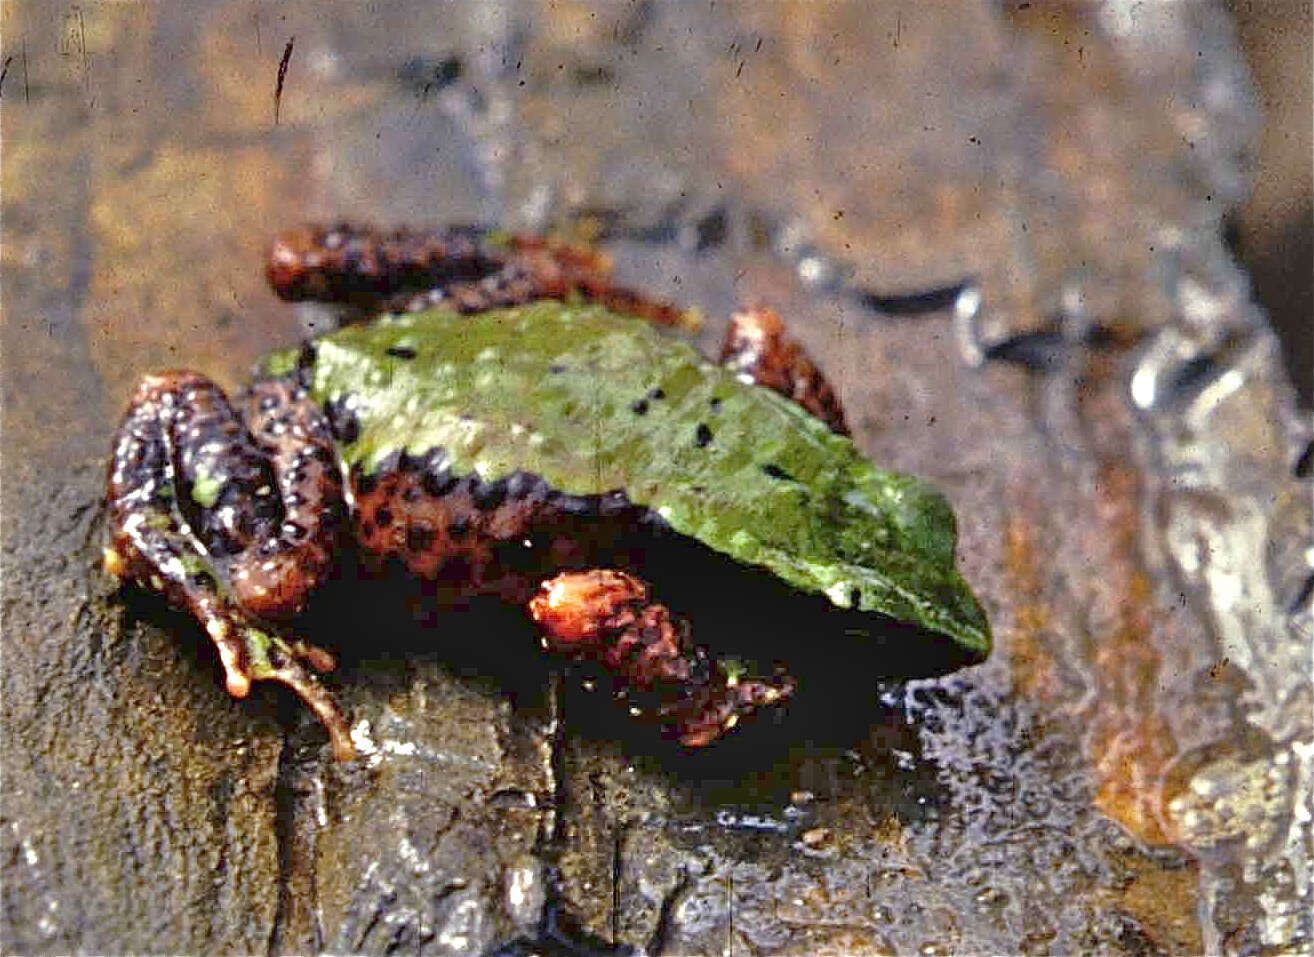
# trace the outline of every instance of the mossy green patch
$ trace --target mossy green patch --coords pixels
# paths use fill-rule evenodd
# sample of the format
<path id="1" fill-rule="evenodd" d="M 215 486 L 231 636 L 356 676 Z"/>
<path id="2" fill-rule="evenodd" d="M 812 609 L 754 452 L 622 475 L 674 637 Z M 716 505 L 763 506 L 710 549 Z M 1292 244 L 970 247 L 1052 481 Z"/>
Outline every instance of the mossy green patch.
<path id="1" fill-rule="evenodd" d="M 347 327 L 317 341 L 312 390 L 320 403 L 348 396 L 360 423 L 359 437 L 342 450 L 348 462 L 372 471 L 394 449 L 419 454 L 438 445 L 447 449 L 454 469 L 493 480 L 519 468 L 538 473 L 562 491 L 589 496 L 622 489 L 630 500 L 658 512 L 675 530 L 742 562 L 764 568 L 799 589 L 825 594 L 837 606 L 881 613 L 949 637 L 972 654 L 984 656 L 990 648 L 989 624 L 954 565 L 955 519 L 945 498 L 919 479 L 879 468 L 864 458 L 852 443 L 776 392 L 743 382 L 645 321 L 600 309 L 545 302 L 463 318 L 440 310 L 384 319 L 371 325 Z"/>
<path id="2" fill-rule="evenodd" d="M 297 366 L 300 354 L 300 350 L 296 348 L 288 348 L 269 353 L 262 357 L 256 366 L 256 374 L 260 376 L 278 377 L 290 374 Z"/>
<path id="3" fill-rule="evenodd" d="M 225 482 L 220 478 L 208 473 L 198 471 L 192 483 L 191 496 L 195 502 L 204 508 L 212 508 L 217 503 L 219 495 L 223 488 Z"/>

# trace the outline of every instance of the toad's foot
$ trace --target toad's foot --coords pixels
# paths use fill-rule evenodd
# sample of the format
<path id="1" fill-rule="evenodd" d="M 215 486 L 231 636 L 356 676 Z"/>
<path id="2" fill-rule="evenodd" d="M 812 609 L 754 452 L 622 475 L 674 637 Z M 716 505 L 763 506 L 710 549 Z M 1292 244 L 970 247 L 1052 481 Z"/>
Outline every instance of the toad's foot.
<path id="1" fill-rule="evenodd" d="M 610 569 L 565 572 L 545 582 L 529 604 L 530 614 L 543 630 L 543 647 L 574 659 L 598 662 L 618 679 L 619 691 L 656 691 L 659 701 L 655 717 L 683 746 L 702 747 L 729 731 L 745 716 L 759 708 L 780 703 L 791 695 L 795 681 L 785 674 L 766 679 L 742 677 L 692 643 L 686 625 L 675 620 L 666 606 L 648 601 L 648 586 L 630 574 Z"/>
<path id="2" fill-rule="evenodd" d="M 105 553 L 106 570 L 162 594 L 175 606 L 187 609 L 200 622 L 218 650 L 230 695 L 245 697 L 253 680 L 273 680 L 291 687 L 316 713 L 328 729 L 335 755 L 345 759 L 354 755 L 344 715 L 302 662 L 324 672 L 335 665 L 331 654 L 312 646 L 283 639 L 255 622 L 294 615 L 329 571 L 342 509 L 341 479 L 333 463 L 331 436 L 320 412 L 292 382 L 268 380 L 256 384 L 245 398 L 244 416 L 239 418 L 214 382 L 191 372 L 175 372 L 143 378 L 117 435 L 108 486 L 111 544 Z"/>
<path id="3" fill-rule="evenodd" d="M 241 621 L 237 615 L 212 618 L 206 622 L 206 630 L 219 649 L 226 676 L 226 689 L 235 697 L 244 698 L 252 681 L 266 680 L 284 684 L 300 697 L 318 717 L 328 733 L 333 754 L 337 760 L 352 760 L 356 755 L 346 717 L 331 695 L 305 666 L 320 672 L 332 671 L 337 663 L 329 651 L 299 640 L 290 642 L 276 634 Z"/>

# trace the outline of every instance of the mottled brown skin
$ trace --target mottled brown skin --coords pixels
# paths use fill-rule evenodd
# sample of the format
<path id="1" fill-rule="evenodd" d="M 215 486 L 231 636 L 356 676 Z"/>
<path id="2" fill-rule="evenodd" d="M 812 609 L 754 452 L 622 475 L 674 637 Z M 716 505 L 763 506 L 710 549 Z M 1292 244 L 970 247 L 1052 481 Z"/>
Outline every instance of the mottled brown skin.
<path id="1" fill-rule="evenodd" d="M 606 257 L 594 249 L 538 236 L 511 235 L 493 243 L 476 230 L 455 228 L 439 231 L 396 230 L 389 232 L 341 224 L 331 227 L 310 227 L 285 233 L 272 244 L 265 273 L 281 299 L 348 303 L 376 312 L 408 312 L 443 306 L 468 314 L 543 299 L 564 301 L 579 298 L 668 326 L 680 325 L 688 315 L 673 305 L 614 285 Z"/>
<path id="2" fill-rule="evenodd" d="M 823 421 L 836 433 L 845 435 L 849 433 L 838 398 L 815 363 L 800 346 L 789 338 L 779 315 L 772 309 L 760 306 L 736 313 L 732 318 L 722 345 L 719 361 L 749 382 L 768 387 L 793 400 Z"/>
<path id="3" fill-rule="evenodd" d="M 689 627 L 649 598 L 647 586 L 626 571 L 588 567 L 599 555 L 623 563 L 626 531 L 661 520 L 616 492 L 586 497 L 560 492 L 536 475 L 520 471 L 494 483 L 451 472 L 442 448 L 417 456 L 397 455 L 368 475 L 355 470 L 345 477 L 336 444 L 351 442 L 358 424 L 344 406 L 319 407 L 308 395 L 300 374 L 258 380 L 231 406 L 219 388 L 200 374 L 182 371 L 144 377 L 117 433 L 108 479 L 111 541 L 105 567 L 191 611 L 217 645 L 231 695 L 245 696 L 252 680 L 278 680 L 295 690 L 320 716 L 339 760 L 354 756 L 346 717 L 305 667 L 330 671 L 335 661 L 323 649 L 278 637 L 278 627 L 295 616 L 330 573 L 347 536 L 371 562 L 400 561 L 411 575 L 436 582 L 450 599 L 489 593 L 525 605 L 541 631 L 543 648 L 569 658 L 594 661 L 612 673 L 619 698 L 632 690 L 655 693 L 659 702 L 649 716 L 687 747 L 701 747 L 736 725 L 742 716 L 790 696 L 793 678 L 740 678 L 690 640 Z M 339 226 L 301 230 L 282 236 L 271 248 L 266 272 L 279 296 L 389 309 L 414 309 L 443 304 L 467 313 L 544 298 L 593 301 L 667 325 L 678 324 L 685 313 L 668 304 L 614 286 L 604 257 L 592 250 L 537 237 L 515 236 L 494 242 L 472 230 L 388 233 Z M 773 312 L 760 308 L 734 316 L 722 357 L 740 375 L 777 390 L 843 432 L 845 423 L 834 393 Z M 253 629 L 262 636 L 260 656 L 250 652 Z"/>
<path id="4" fill-rule="evenodd" d="M 298 611 L 329 569 L 344 506 L 331 434 L 321 412 L 293 382 L 259 382 L 245 395 L 245 418 L 239 417 L 214 382 L 192 372 L 172 372 L 143 378 L 117 434 L 107 484 L 111 545 L 106 551 L 107 570 L 163 594 L 173 605 L 187 609 L 201 622 L 218 649 L 230 695 L 244 697 L 255 679 L 277 680 L 294 689 L 330 728 L 336 755 L 348 759 L 353 753 L 340 708 L 301 663 L 321 671 L 332 670 L 335 659 L 327 652 L 300 642 L 275 642 L 269 649 L 268 662 L 251 662 L 239 630 L 255 619 L 286 617 Z M 203 508 L 191 496 L 201 475 L 219 486 L 213 507 Z"/>
<path id="5" fill-rule="evenodd" d="M 586 562 L 591 548 L 615 542 L 628 529 L 648 518 L 647 510 L 630 504 L 623 496 L 578 496 L 554 490 L 543 478 L 520 470 L 501 480 L 486 483 L 474 475 L 457 475 L 448 470 L 444 450 L 436 449 L 423 456 L 400 456 L 369 476 L 354 470 L 351 479 L 354 497 L 353 536 L 364 552 L 375 560 L 398 559 L 414 576 L 445 582 L 447 595 L 454 600 L 480 594 L 496 594 L 521 604 L 528 599 L 543 576 L 561 568 Z"/>
<path id="6" fill-rule="evenodd" d="M 657 719 L 675 728 L 681 745 L 701 748 L 734 726 L 742 715 L 783 700 L 793 692 L 794 680 L 785 674 L 769 680 L 740 678 L 732 675 L 691 642 L 687 625 L 676 620 L 665 606 L 649 601 L 648 587 L 632 575 L 609 568 L 563 572 L 543 584 L 528 605 L 531 616 L 544 631 L 544 648 L 571 658 L 596 661 L 625 682 L 626 689 L 653 690 L 669 686 L 676 689 L 675 704 L 659 706 Z"/>

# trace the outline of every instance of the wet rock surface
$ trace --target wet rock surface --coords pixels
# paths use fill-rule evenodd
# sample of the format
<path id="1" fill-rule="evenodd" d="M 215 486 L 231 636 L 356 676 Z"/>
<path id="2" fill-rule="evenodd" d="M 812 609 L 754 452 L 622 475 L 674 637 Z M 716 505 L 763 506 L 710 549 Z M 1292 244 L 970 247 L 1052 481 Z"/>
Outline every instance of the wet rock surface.
<path id="1" fill-rule="evenodd" d="M 1220 217 L 1243 196 L 1256 119 L 1225 23 L 1206 5 L 1062 7 L 929 3 L 868 16 L 868 6 L 398 5 L 385 16 L 350 7 L 213 2 L 190 9 L 101 5 L 64 16 L 16 4 L 5 35 L 22 41 L 5 87 L 3 651 L 3 945 L 8 952 L 585 953 L 620 944 L 648 953 L 1285 953 L 1310 946 L 1310 427 L 1296 417 L 1272 336 L 1221 242 Z M 295 341 L 305 327 L 260 287 L 258 248 L 289 223 L 343 216 L 379 221 L 478 221 L 600 235 L 626 278 L 705 309 L 709 344 L 739 300 L 771 301 L 833 377 L 860 443 L 879 462 L 935 480 L 959 511 L 961 564 L 992 618 L 999 646 L 988 663 L 941 680 L 878 685 L 854 649 L 808 649 L 806 678 L 836 691 L 691 757 L 657 744 L 542 663 L 519 616 L 491 608 L 417 627 L 400 590 L 361 598 L 342 583 L 318 618 L 344 659 L 333 688 L 353 716 L 361 761 L 333 765 L 319 729 L 275 688 L 231 701 L 197 627 L 151 600 L 120 592 L 99 570 L 102 464 L 117 411 L 140 373 L 185 364 L 236 384 L 259 353 Z M 278 61 L 296 35 L 276 124 L 272 104 Z"/>

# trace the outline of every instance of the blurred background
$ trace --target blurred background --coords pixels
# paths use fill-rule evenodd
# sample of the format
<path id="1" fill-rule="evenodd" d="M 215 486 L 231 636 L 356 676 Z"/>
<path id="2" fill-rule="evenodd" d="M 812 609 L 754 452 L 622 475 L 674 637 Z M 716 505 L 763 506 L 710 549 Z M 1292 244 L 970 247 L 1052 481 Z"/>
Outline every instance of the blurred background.
<path id="1" fill-rule="evenodd" d="M 1301 953 L 1310 948 L 1313 560 L 1311 542 L 1311 11 L 1308 3 L 1016 2 L 759 3 L 555 2 L 365 4 L 215 0 L 168 4 L 7 2 L 3 5 L 2 362 L 3 888 L 0 939 L 10 953 L 596 953 L 614 944 L 651 953 Z M 602 244 L 627 282 L 700 308 L 709 345 L 739 302 L 773 303 L 832 378 L 865 453 L 942 487 L 959 515 L 959 563 L 991 616 L 997 647 L 987 663 L 938 680 L 884 683 L 865 649 L 799 635 L 800 701 L 695 758 L 665 750 L 550 673 L 515 613 L 407 625 L 410 612 L 354 597 L 317 638 L 343 652 L 334 690 L 352 714 L 362 762 L 327 762 L 322 731 L 274 688 L 233 702 L 194 623 L 116 585 L 99 570 L 104 464 L 114 426 L 137 378 L 151 370 L 189 366 L 236 388 L 258 356 L 324 327 L 324 316 L 284 306 L 263 285 L 260 256 L 277 230 L 338 219 L 555 231 Z"/>
<path id="2" fill-rule="evenodd" d="M 1228 224 L 1230 240 L 1251 276 L 1257 300 L 1266 310 L 1283 342 L 1288 365 L 1302 405 L 1308 410 L 1314 401 L 1314 303 L 1312 295 L 1314 251 L 1311 238 L 1314 215 L 1311 180 L 1311 132 L 1312 100 L 1311 3 L 1294 0 L 1256 3 L 1237 0 L 1226 5 L 1235 19 L 1242 53 L 1256 85 L 1263 115 L 1262 133 L 1258 145 L 1254 187 Z"/>

